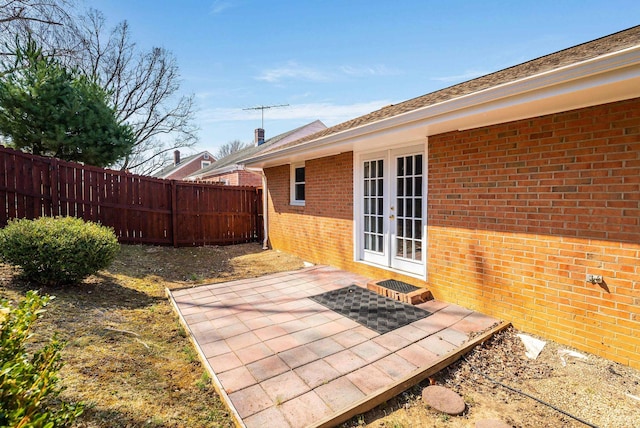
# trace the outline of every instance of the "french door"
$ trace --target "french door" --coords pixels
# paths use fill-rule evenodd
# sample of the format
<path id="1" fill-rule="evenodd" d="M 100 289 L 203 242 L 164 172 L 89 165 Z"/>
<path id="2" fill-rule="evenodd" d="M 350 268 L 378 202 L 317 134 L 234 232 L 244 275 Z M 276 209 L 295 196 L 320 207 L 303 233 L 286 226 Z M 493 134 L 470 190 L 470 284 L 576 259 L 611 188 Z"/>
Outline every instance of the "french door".
<path id="1" fill-rule="evenodd" d="M 361 207 L 360 224 L 358 228 L 361 260 L 420 275 L 425 273 L 425 260 L 423 248 L 425 248 L 425 196 L 424 153 L 421 147 L 417 149 L 393 150 L 362 157 L 360 166 L 361 170 L 360 188 L 361 196 Z"/>

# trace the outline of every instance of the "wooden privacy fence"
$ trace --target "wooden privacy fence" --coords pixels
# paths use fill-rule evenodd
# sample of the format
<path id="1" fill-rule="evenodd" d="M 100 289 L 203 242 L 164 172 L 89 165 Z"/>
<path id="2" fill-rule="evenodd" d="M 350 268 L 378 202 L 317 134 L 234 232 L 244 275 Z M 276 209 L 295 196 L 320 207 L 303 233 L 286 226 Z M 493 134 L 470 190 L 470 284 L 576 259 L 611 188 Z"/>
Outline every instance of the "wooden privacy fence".
<path id="1" fill-rule="evenodd" d="M 262 190 L 251 187 L 227 186 L 158 179 L 31 155 L 0 146 L 0 227 L 4 227 L 11 218 L 36 218 L 42 216 L 72 216 L 96 222 L 112 227 L 122 243 L 184 246 L 225 245 L 262 240 Z"/>

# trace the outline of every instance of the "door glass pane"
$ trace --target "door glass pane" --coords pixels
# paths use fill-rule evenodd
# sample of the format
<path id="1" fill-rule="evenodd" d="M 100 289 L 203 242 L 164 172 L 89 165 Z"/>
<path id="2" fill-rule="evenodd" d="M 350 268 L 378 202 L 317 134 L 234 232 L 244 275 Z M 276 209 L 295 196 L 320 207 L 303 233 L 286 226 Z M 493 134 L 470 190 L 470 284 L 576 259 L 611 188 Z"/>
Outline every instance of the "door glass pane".
<path id="1" fill-rule="evenodd" d="M 415 158 L 415 175 L 417 176 L 421 176 L 423 175 L 422 170 L 422 160 L 423 156 L 421 155 L 416 155 Z"/>
<path id="2" fill-rule="evenodd" d="M 365 172 L 363 187 L 364 189 L 363 203 L 364 207 L 363 220 L 363 235 L 364 249 L 373 252 L 383 252 L 383 215 L 384 191 L 383 184 L 384 180 L 383 173 L 384 169 L 383 161 L 379 160 L 373 161 L 364 161 L 363 168 Z"/>
<path id="3" fill-rule="evenodd" d="M 411 155 L 397 158 L 397 180 L 396 205 L 398 210 L 396 224 L 396 257 L 412 260 L 421 260 L 422 232 L 423 221 L 422 216 L 423 177 L 422 172 L 422 155 Z"/>
<path id="4" fill-rule="evenodd" d="M 415 196 L 422 196 L 422 177 L 415 177 L 415 183 L 414 187 L 415 191 Z"/>

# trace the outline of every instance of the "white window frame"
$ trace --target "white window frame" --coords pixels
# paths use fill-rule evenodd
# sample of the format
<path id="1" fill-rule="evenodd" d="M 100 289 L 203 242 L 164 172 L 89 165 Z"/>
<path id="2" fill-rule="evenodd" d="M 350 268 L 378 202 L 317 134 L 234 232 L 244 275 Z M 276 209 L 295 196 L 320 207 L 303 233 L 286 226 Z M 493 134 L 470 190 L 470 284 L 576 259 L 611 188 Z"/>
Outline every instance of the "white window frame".
<path id="1" fill-rule="evenodd" d="M 296 206 L 304 206 L 306 199 L 306 166 L 304 162 L 297 163 L 291 164 L 290 175 L 290 204 Z M 305 188 L 305 199 L 301 200 L 296 199 L 296 192 L 295 192 L 297 184 L 303 184 Z M 305 168 L 305 182 L 296 182 L 296 169 L 300 168 Z"/>
<path id="2" fill-rule="evenodd" d="M 211 163 L 210 161 L 209 161 L 201 161 L 201 169 L 206 167 L 212 164 Z"/>

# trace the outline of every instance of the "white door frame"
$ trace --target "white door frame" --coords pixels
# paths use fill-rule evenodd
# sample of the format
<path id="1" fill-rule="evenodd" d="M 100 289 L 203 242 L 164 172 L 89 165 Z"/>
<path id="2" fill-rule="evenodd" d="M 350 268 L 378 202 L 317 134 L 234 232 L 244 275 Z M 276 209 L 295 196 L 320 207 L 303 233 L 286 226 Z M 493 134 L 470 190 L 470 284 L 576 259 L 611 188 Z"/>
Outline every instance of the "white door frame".
<path id="1" fill-rule="evenodd" d="M 427 203 L 427 147 L 426 143 L 422 142 L 381 151 L 357 153 L 354 157 L 354 257 L 356 261 L 376 266 L 426 280 L 426 259 L 427 239 L 426 235 Z M 412 260 L 396 256 L 397 252 L 396 239 L 398 210 L 396 206 L 397 198 L 397 157 L 422 154 L 422 170 L 421 241 L 421 251 L 417 260 Z M 381 198 L 376 188 L 375 194 L 370 190 L 365 189 L 365 182 L 372 182 L 379 181 L 372 177 L 370 168 L 365 174 L 365 161 L 371 169 L 372 162 L 383 160 L 383 197 Z M 383 204 L 382 212 L 377 208 L 366 207 L 372 200 Z M 374 217 L 382 221 L 382 231 L 379 224 L 372 225 Z M 371 241 L 377 238 L 382 240 L 382 245 Z M 379 163 L 375 166 L 377 172 Z M 365 238 L 370 240 L 365 244 Z"/>

